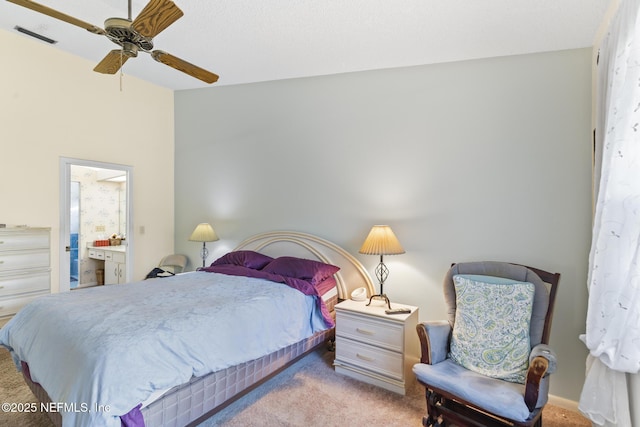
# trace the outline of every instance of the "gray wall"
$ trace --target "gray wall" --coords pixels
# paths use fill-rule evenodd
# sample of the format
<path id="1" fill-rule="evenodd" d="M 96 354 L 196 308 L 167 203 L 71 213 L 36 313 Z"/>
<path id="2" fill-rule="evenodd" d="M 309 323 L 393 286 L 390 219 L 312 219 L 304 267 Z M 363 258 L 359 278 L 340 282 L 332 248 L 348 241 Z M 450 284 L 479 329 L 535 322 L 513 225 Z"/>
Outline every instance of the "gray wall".
<path id="1" fill-rule="evenodd" d="M 393 301 L 419 305 L 421 319 L 445 319 L 441 281 L 450 263 L 471 260 L 505 260 L 563 273 L 551 342 L 559 354 L 560 371 L 552 381 L 552 394 L 577 402 L 582 385 L 586 351 L 577 336 L 584 331 L 586 307 L 586 275 L 591 223 L 591 49 L 566 51 L 233 86 L 176 92 L 175 237 L 176 251 L 188 254 L 197 266 L 199 244 L 186 241 L 197 222 L 211 222 L 222 240 L 207 245 L 211 251 L 208 263 L 251 234 L 268 230 L 283 229 L 312 232 L 345 247 L 373 271 L 378 258 L 356 254 L 372 224 L 390 223 L 407 254 L 385 258 L 391 273 L 384 289 Z"/>

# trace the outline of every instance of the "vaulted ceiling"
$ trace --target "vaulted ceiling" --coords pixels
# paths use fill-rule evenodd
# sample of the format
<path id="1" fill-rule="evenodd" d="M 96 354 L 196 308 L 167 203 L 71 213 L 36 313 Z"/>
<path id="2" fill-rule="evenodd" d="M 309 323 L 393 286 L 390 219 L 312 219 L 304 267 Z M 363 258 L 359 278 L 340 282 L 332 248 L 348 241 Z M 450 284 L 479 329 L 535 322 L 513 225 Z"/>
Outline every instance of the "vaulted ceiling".
<path id="1" fill-rule="evenodd" d="M 226 85 L 408 66 L 586 47 L 592 46 L 598 30 L 613 0 L 280 0 L 173 0 L 185 15 L 154 38 L 155 47 L 218 74 L 221 78 L 213 85 Z M 51 48 L 61 49 L 85 58 L 96 64 L 116 45 L 106 38 L 6 1 L 0 1 L 0 28 L 12 32 L 19 26 L 57 41 Z M 128 17 L 127 0 L 36 0 L 41 4 L 102 28 L 106 17 Z M 140 54 L 124 63 L 123 72 L 174 90 L 208 87 L 207 84 L 157 62 L 148 55 Z M 147 0 L 132 0 L 132 18 L 136 17 L 146 4 Z M 103 78 L 118 78 L 107 74 Z"/>

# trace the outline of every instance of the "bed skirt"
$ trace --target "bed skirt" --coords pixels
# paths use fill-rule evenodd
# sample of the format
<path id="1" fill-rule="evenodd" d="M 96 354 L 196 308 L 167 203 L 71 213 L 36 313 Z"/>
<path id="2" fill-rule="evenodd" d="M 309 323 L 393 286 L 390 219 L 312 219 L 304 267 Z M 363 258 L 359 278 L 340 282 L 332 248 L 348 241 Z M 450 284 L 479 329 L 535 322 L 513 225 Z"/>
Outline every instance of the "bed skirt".
<path id="1" fill-rule="evenodd" d="M 195 377 L 188 383 L 173 388 L 141 410 L 144 417 L 146 427 L 173 427 L 194 426 L 202 422 L 289 366 L 305 355 L 325 344 L 336 336 L 333 328 L 315 334 L 307 339 L 257 359 L 200 377 Z M 23 376 L 26 383 L 40 402 L 47 403 L 52 402 L 45 390 L 38 384 L 31 380 L 27 365 L 23 363 Z M 49 411 L 48 415 L 56 426 L 62 427 L 61 413 Z"/>

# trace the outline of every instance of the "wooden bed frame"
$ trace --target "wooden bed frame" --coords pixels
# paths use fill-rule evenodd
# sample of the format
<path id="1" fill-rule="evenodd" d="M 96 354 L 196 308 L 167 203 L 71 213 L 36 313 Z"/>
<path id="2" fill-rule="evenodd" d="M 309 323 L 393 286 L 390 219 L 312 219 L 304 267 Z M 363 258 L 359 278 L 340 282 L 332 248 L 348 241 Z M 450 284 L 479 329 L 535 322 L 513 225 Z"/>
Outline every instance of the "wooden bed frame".
<path id="1" fill-rule="evenodd" d="M 257 359 L 197 378 L 192 378 L 190 382 L 173 388 L 141 410 L 147 427 L 161 426 L 170 427 L 194 426 L 202 422 L 286 368 L 307 354 L 334 339 L 335 329 L 329 329 L 315 334 L 307 339 Z M 333 243 L 308 233 L 285 231 L 274 231 L 255 235 L 241 242 L 234 250 L 253 250 L 273 257 L 284 256 L 292 256 L 316 260 L 335 265 L 341 268 L 335 276 L 337 284 L 338 300 L 347 299 L 355 288 L 366 287 L 368 296 L 374 295 L 375 291 L 371 278 L 360 262 L 345 250 Z M 24 375 L 25 381 L 39 400 L 43 402 L 51 402 L 45 390 L 37 384 L 33 383 L 28 376 Z M 55 425 L 62 426 L 62 419 L 60 413 L 48 413 Z"/>

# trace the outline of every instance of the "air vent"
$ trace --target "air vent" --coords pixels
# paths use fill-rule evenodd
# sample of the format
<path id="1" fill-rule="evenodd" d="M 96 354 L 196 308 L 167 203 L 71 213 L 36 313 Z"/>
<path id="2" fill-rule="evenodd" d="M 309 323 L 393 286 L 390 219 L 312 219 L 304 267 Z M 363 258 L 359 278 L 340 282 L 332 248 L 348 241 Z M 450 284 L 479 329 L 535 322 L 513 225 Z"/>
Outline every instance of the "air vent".
<path id="1" fill-rule="evenodd" d="M 38 39 L 42 41 L 46 42 L 50 44 L 55 44 L 58 42 L 55 40 L 51 39 L 47 37 L 24 28 L 19 26 L 16 26 L 13 28 L 22 33 Z"/>

